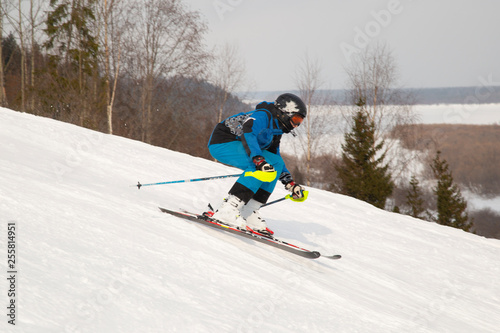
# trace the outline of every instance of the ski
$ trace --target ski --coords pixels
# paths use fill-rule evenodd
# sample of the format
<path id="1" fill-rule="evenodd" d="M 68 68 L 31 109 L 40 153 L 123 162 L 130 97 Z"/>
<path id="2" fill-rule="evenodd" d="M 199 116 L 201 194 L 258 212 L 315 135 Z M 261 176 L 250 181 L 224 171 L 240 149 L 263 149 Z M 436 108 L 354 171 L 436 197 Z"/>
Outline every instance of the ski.
<path id="1" fill-rule="evenodd" d="M 317 251 L 311 251 L 292 244 L 274 237 L 265 236 L 256 232 L 241 229 L 222 223 L 207 216 L 188 212 L 184 212 L 174 211 L 160 207 L 158 208 L 163 212 L 174 216 L 192 221 L 221 230 L 247 238 L 269 245 L 300 256 L 305 258 L 314 259 L 318 258 L 321 256 L 331 259 L 340 259 L 342 255 L 321 255 L 321 253 Z"/>

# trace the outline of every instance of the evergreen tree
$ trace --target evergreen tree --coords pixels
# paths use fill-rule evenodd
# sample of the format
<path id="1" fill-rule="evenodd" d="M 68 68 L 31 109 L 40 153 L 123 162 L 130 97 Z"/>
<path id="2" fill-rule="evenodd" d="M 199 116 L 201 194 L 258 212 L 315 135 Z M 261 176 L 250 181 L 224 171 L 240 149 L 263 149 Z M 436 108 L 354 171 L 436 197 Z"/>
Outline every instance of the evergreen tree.
<path id="1" fill-rule="evenodd" d="M 381 154 L 377 159 L 377 153 L 383 148 L 384 142 L 375 143 L 375 126 L 373 122 L 369 120 L 367 115 L 363 107 L 364 103 L 361 100 L 358 104 L 359 108 L 353 118 L 353 124 L 352 131 L 344 136 L 345 142 L 342 146 L 342 160 L 341 164 L 336 166 L 340 181 L 340 188 L 342 193 L 367 202 L 375 206 L 384 209 L 387 198 L 392 194 L 394 185 L 388 172 L 388 165 L 383 165 L 383 161 L 385 157 L 385 153 Z"/>
<path id="2" fill-rule="evenodd" d="M 470 222 L 467 211 L 466 213 L 467 204 L 462 195 L 460 190 L 456 184 L 454 184 L 452 173 L 449 169 L 447 161 L 441 158 L 441 153 L 439 150 L 431 166 L 434 174 L 437 180 L 437 184 L 433 191 L 437 196 L 437 210 L 438 214 L 437 221 L 440 224 L 450 226 L 461 229 L 465 231 L 469 231 L 473 225 L 471 220 Z"/>
<path id="3" fill-rule="evenodd" d="M 421 191 L 418 179 L 413 175 L 410 182 L 410 188 L 406 196 L 407 204 L 410 208 L 409 215 L 416 218 L 422 218 L 422 215 L 425 211 L 424 205 L 424 201 L 421 196 Z"/>
<path id="4" fill-rule="evenodd" d="M 55 49 L 58 57 L 64 58 L 64 63 L 67 64 L 71 63 L 81 71 L 91 75 L 97 64 L 98 51 L 99 47 L 94 33 L 91 28 L 95 22 L 95 14 L 97 0 L 51 0 L 50 5 L 53 10 L 48 12 L 47 15 L 45 32 L 48 38 L 44 46 L 49 50 Z"/>
<path id="5" fill-rule="evenodd" d="M 44 31 L 48 37 L 44 46 L 50 53 L 48 62 L 42 72 L 43 79 L 37 91 L 42 100 L 42 109 L 48 114 L 56 112 L 53 117 L 57 119 L 65 120 L 92 128 L 96 128 L 104 115 L 106 101 L 104 89 L 104 79 L 100 76 L 98 66 L 99 46 L 96 35 L 96 20 L 95 16 L 97 0 L 51 0 L 45 23 L 46 27 Z"/>

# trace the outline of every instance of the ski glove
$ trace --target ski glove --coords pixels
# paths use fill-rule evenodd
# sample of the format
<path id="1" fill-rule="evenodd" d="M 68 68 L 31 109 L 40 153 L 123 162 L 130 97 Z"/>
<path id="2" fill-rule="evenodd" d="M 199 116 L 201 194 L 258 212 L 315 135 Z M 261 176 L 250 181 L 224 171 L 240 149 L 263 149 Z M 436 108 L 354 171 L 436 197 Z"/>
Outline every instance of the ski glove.
<path id="1" fill-rule="evenodd" d="M 292 195 L 293 199 L 300 199 L 304 197 L 304 194 L 305 188 L 300 185 L 296 184 L 293 180 L 292 175 L 288 172 L 282 172 L 282 173 L 279 178 L 279 179 L 285 187 L 285 188 L 291 192 L 292 192 Z"/>
<path id="2" fill-rule="evenodd" d="M 262 171 L 265 172 L 275 172 L 275 171 L 274 167 L 271 164 L 267 163 L 263 156 L 255 156 L 253 159 L 253 161 L 256 166 L 256 170 Z"/>
<path id="3" fill-rule="evenodd" d="M 304 194 L 305 188 L 300 185 L 296 184 L 294 184 L 296 183 L 292 181 L 285 185 L 285 188 L 291 192 L 292 192 L 292 197 L 295 199 L 299 199 L 304 197 Z"/>
<path id="4" fill-rule="evenodd" d="M 279 179 L 284 186 L 285 186 L 289 183 L 294 181 L 293 180 L 292 175 L 288 172 L 282 172 L 279 178 Z"/>

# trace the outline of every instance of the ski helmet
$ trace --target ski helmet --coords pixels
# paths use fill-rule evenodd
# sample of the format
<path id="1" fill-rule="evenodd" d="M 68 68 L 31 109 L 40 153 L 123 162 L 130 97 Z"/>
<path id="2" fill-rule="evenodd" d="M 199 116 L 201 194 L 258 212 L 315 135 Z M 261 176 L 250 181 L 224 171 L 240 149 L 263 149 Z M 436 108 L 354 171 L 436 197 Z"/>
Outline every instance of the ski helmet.
<path id="1" fill-rule="evenodd" d="M 278 118 L 283 126 L 286 133 L 292 131 L 296 127 L 300 125 L 307 114 L 307 110 L 306 106 L 302 100 L 297 96 L 293 94 L 289 93 L 279 95 L 274 104 L 279 111 L 281 111 L 281 114 L 278 114 Z"/>

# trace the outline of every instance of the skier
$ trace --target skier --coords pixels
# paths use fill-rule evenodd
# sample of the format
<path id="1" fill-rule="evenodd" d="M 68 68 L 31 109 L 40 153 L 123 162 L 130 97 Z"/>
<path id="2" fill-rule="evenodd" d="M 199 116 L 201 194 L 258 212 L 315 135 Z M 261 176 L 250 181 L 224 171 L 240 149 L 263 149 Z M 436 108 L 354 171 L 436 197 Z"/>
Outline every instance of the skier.
<path id="1" fill-rule="evenodd" d="M 304 187 L 295 183 L 280 154 L 280 141 L 283 133 L 289 133 L 299 126 L 306 116 L 307 112 L 306 106 L 298 96 L 290 93 L 286 93 L 279 96 L 274 103 L 260 102 L 253 111 L 237 114 L 228 118 L 217 124 L 211 135 L 208 146 L 211 155 L 220 162 L 245 170 L 229 191 L 227 196 L 213 216 L 216 220 L 244 229 L 250 229 L 267 236 L 271 236 L 274 232 L 268 228 L 266 222 L 259 213 L 259 208 L 267 202 L 279 179 L 288 191 L 292 192 L 293 199 L 299 199 L 304 197 Z M 258 175 L 264 175 L 256 177 L 248 175 L 248 171 Z"/>

